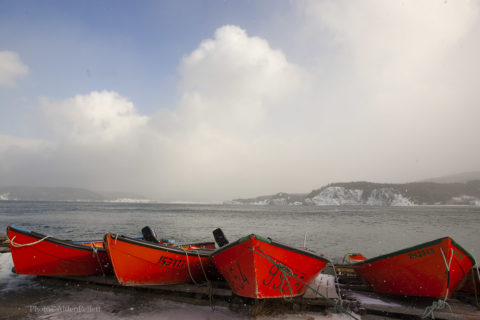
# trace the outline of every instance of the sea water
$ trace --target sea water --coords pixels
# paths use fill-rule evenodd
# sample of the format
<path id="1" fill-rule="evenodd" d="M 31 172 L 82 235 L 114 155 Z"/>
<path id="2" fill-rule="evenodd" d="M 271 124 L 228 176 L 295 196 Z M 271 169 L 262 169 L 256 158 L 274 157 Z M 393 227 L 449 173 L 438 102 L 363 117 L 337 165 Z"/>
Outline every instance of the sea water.
<path id="1" fill-rule="evenodd" d="M 177 243 L 196 241 L 213 241 L 212 230 L 220 226 L 228 239 L 232 241 L 251 233 L 262 235 L 295 247 L 306 247 L 338 261 L 348 252 L 360 252 L 368 257 L 372 257 L 449 235 L 474 256 L 480 258 L 480 207 L 455 206 L 373 207 L 365 206 L 337 207 L 294 206 L 241 206 L 219 205 L 147 204 L 67 202 L 32 202 L 0 201 L 0 230 L 5 230 L 7 225 L 14 225 L 60 238 L 76 240 L 101 240 L 105 232 L 134 236 L 140 236 L 140 229 L 148 224 L 154 229 L 159 237 L 176 239 Z M 219 307 L 213 313 L 209 307 L 188 305 L 164 300 L 152 293 L 114 289 L 107 287 L 81 285 L 77 283 L 15 275 L 11 271 L 12 265 L 11 254 L 0 254 L 0 318 L 61 319 L 75 318 L 92 319 L 111 319 L 115 318 L 138 319 L 248 319 L 246 315 L 238 313 Z M 290 319 L 317 318 L 322 316 L 309 314 L 308 315 L 284 316 Z"/>

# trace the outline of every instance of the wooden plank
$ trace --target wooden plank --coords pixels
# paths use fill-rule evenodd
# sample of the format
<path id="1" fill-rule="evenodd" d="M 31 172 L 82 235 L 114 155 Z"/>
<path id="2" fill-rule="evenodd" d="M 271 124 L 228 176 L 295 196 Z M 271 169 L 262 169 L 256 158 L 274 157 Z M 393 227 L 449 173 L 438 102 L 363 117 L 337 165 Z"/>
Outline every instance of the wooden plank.
<path id="1" fill-rule="evenodd" d="M 346 297 L 352 300 L 356 300 L 367 312 L 380 313 L 395 315 L 403 315 L 415 316 L 419 318 L 424 314 L 426 308 L 432 305 L 433 301 L 437 299 L 425 298 L 403 297 L 398 297 L 383 295 L 372 292 L 367 292 L 351 291 L 346 293 Z M 434 311 L 435 319 L 454 320 L 465 320 L 480 319 L 480 310 L 476 309 L 474 306 L 463 303 L 461 301 L 454 299 L 450 299 L 447 301 L 452 311 L 451 313 L 448 306 L 441 310 Z"/>

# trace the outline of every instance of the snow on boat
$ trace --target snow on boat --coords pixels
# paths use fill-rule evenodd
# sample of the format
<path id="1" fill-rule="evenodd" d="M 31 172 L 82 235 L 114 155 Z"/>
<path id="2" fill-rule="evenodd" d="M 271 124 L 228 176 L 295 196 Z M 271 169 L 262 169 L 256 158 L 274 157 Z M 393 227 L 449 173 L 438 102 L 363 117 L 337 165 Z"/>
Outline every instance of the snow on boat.
<path id="1" fill-rule="evenodd" d="M 217 269 L 225 278 L 233 292 L 239 296 L 253 298 L 275 298 L 300 296 L 305 293 L 307 288 L 304 284 L 309 285 L 327 264 L 328 260 L 309 251 L 294 248 L 254 234 L 249 235 L 231 243 L 228 242 L 220 229 L 215 229 L 214 235 L 220 248 L 212 254 L 212 259 Z"/>
<path id="2" fill-rule="evenodd" d="M 160 285 L 175 284 L 193 282 L 201 282 L 206 280 L 216 272 L 210 258 L 211 253 L 215 250 L 215 244 L 211 242 L 199 243 L 182 246 L 173 246 L 166 244 L 159 243 L 155 236 L 149 241 L 127 237 L 120 235 L 107 233 L 104 238 L 104 244 L 112 263 L 116 277 L 120 284 L 128 286 L 145 285 Z"/>
<path id="3" fill-rule="evenodd" d="M 19 274 L 49 276 L 77 276 L 98 275 L 112 273 L 112 268 L 109 259 L 101 241 L 74 242 L 67 240 L 63 240 L 38 233 L 25 229 L 12 226 L 7 226 L 7 233 L 10 243 L 10 248 L 15 270 Z"/>
<path id="4" fill-rule="evenodd" d="M 366 281 L 374 291 L 386 294 L 428 297 L 449 298 L 474 264 L 474 258 L 450 237 L 446 237 L 384 255 L 358 262 L 352 265 L 358 275 Z"/>

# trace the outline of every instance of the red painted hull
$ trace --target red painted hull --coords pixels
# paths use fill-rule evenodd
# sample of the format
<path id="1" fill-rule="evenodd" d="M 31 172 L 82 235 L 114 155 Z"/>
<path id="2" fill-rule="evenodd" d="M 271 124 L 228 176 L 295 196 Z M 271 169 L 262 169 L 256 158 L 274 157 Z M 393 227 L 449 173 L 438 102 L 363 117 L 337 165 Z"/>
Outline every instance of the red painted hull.
<path id="1" fill-rule="evenodd" d="M 235 294 L 245 297 L 254 298 L 277 298 L 295 296 L 299 296 L 305 293 L 307 287 L 294 277 L 286 276 L 280 271 L 278 264 L 288 267 L 294 275 L 309 285 L 327 264 L 328 260 L 307 251 L 290 247 L 252 234 L 227 245 L 219 249 L 212 254 L 212 259 L 217 269 L 224 277 Z"/>
<path id="2" fill-rule="evenodd" d="M 471 270 L 461 283 L 458 290 L 470 293 L 479 295 L 480 293 L 480 272 L 476 269 L 479 267 L 473 267 Z"/>
<path id="3" fill-rule="evenodd" d="M 410 296 L 449 298 L 456 289 L 460 282 L 470 270 L 474 263 L 473 257 L 449 237 L 446 237 L 406 249 L 353 264 L 355 271 L 377 292 L 387 294 Z M 447 264 L 451 261 L 449 273 L 442 253 L 443 251 Z"/>
<path id="4" fill-rule="evenodd" d="M 106 252 L 103 247 L 102 242 L 91 242 L 77 243 L 70 241 L 65 241 L 51 237 L 45 238 L 45 235 L 9 226 L 7 230 L 8 237 L 11 241 L 10 248 L 15 269 L 18 274 L 47 276 L 81 276 L 105 274 L 112 273 L 112 268 Z"/>
<path id="5" fill-rule="evenodd" d="M 210 258 L 213 243 L 199 244 L 188 245 L 182 248 L 176 247 L 172 247 L 118 235 L 106 234 L 104 240 L 104 244 L 113 265 L 115 274 L 119 282 L 123 285 L 131 286 L 142 285 L 162 285 L 195 282 L 206 281 L 202 266 L 208 277 L 216 272 Z"/>

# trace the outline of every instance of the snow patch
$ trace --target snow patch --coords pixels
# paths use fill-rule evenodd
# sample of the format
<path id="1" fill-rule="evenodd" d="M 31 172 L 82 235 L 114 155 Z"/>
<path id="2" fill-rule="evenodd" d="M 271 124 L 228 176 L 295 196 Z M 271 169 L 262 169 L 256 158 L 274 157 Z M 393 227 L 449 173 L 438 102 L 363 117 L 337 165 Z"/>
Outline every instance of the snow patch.
<path id="1" fill-rule="evenodd" d="M 467 205 L 480 206 L 480 199 L 477 198 L 473 196 L 465 195 L 459 195 L 461 196 L 453 197 L 452 197 L 448 203 L 450 204 L 461 205 Z"/>
<path id="2" fill-rule="evenodd" d="M 348 189 L 344 187 L 334 186 L 323 188 L 315 197 L 305 199 L 305 204 L 310 205 L 315 205 L 319 206 L 330 205 L 334 206 L 341 205 L 360 205 L 383 206 L 410 206 L 415 204 L 412 201 L 405 197 L 396 190 L 392 188 L 385 188 L 373 189 L 367 199 L 364 199 L 364 190 L 358 189 Z"/>
<path id="3" fill-rule="evenodd" d="M 311 198 L 311 203 L 319 206 L 328 205 L 357 205 L 362 204 L 362 198 L 363 190 L 355 189 L 347 189 L 343 187 L 327 187 L 322 189 L 319 194 Z"/>
<path id="4" fill-rule="evenodd" d="M 0 253 L 0 293 L 4 293 L 12 291 L 18 292 L 20 290 L 25 289 L 27 290 L 36 284 L 32 283 L 31 279 L 35 276 L 19 275 L 11 271 L 14 266 L 11 254 L 10 252 L 7 253 Z"/>
<path id="5" fill-rule="evenodd" d="M 382 188 L 378 189 L 373 189 L 366 203 L 367 205 L 382 206 L 410 206 L 415 204 L 395 190 L 391 188 Z"/>
<path id="6" fill-rule="evenodd" d="M 0 200 L 10 200 L 10 195 L 12 195 L 8 192 L 6 193 L 0 194 Z"/>

